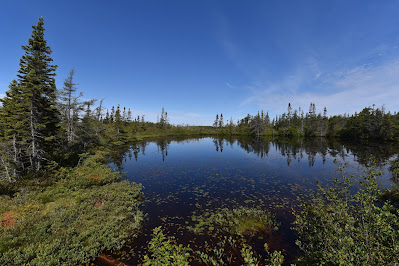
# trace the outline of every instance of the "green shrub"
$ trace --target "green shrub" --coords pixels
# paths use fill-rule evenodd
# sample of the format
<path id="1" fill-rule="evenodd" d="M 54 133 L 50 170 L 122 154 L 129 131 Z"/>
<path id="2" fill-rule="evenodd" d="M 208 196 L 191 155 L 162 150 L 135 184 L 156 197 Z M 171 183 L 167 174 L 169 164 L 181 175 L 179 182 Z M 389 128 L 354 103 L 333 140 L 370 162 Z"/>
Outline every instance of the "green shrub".
<path id="1" fill-rule="evenodd" d="M 52 185 L 32 191 L 22 191 L 14 196 L 0 196 L 0 265 L 19 265 L 23 264 L 42 265 L 54 265 L 63 264 L 74 265 L 82 263 L 88 263 L 105 250 L 118 250 L 124 245 L 125 241 L 138 233 L 141 227 L 143 215 L 138 208 L 142 196 L 141 185 L 127 182 L 113 182 L 120 179 L 116 173 L 112 173 L 108 167 L 94 160 L 88 161 L 73 171 L 61 170 L 62 178 Z"/>
<path id="2" fill-rule="evenodd" d="M 202 251 L 195 252 L 199 256 L 200 261 L 208 265 L 228 265 L 239 261 L 243 265 L 282 265 L 284 258 L 280 251 L 269 252 L 268 246 L 265 242 L 266 257 L 264 258 L 253 251 L 252 247 L 248 244 L 248 240 L 257 235 L 260 237 L 265 234 L 269 234 L 273 230 L 277 230 L 277 224 L 274 218 L 269 211 L 256 208 L 239 207 L 232 209 L 225 208 L 219 209 L 212 213 L 206 213 L 201 216 L 192 216 L 192 220 L 195 222 L 194 226 L 188 228 L 196 234 L 201 234 L 205 233 L 212 236 L 215 244 L 210 245 L 205 241 Z"/>
<path id="3" fill-rule="evenodd" d="M 190 257 L 197 262 L 201 262 L 207 265 L 212 265 L 216 266 L 223 265 L 230 265 L 232 262 L 232 255 L 225 250 L 231 248 L 238 251 L 242 265 L 249 265 L 253 266 L 258 265 L 263 265 L 278 266 L 282 265 L 284 258 L 280 251 L 269 252 L 268 244 L 265 244 L 265 250 L 268 255 L 268 259 L 264 260 L 252 250 L 252 247 L 244 242 L 238 242 L 231 237 L 224 237 L 210 248 L 205 241 L 204 247 L 207 252 L 198 251 L 194 252 L 191 248 L 176 243 L 174 237 L 165 237 L 160 226 L 153 230 L 153 237 L 149 244 L 149 252 L 151 255 L 145 255 L 143 265 L 174 265 L 178 266 L 183 265 L 190 265 Z"/>
<path id="4" fill-rule="evenodd" d="M 173 237 L 165 237 L 162 231 L 161 227 L 156 227 L 153 231 L 154 236 L 149 243 L 149 251 L 151 254 L 151 256 L 145 255 L 144 260 L 144 265 L 174 265 L 178 266 L 183 265 L 189 265 L 189 260 L 191 249 L 180 244 L 176 244 Z"/>
<path id="5" fill-rule="evenodd" d="M 306 256 L 300 259 L 308 264 L 355 265 L 397 265 L 399 261 L 399 211 L 388 202 L 377 202 L 381 195 L 381 191 L 378 186 L 378 176 L 381 174 L 372 167 L 365 174 L 358 187 L 353 186 L 351 178 L 343 176 L 342 180 L 335 179 L 334 186 L 327 188 L 320 186 L 318 195 L 308 202 L 303 203 L 301 211 L 295 213 L 296 219 L 294 227 L 298 233 L 299 239 L 297 243 Z"/>

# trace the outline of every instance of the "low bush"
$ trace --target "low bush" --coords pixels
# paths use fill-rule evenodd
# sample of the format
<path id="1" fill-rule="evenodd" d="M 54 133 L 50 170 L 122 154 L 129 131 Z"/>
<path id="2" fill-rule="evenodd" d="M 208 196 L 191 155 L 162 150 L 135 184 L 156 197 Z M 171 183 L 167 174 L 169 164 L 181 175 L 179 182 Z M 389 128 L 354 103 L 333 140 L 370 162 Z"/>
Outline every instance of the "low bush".
<path id="1" fill-rule="evenodd" d="M 143 218 L 143 214 L 138 208 L 142 196 L 141 185 L 125 181 L 119 182 L 120 178 L 118 174 L 112 172 L 108 167 L 97 161 L 97 159 L 89 158 L 83 165 L 73 170 L 61 169 L 59 173 L 59 180 L 52 185 L 33 190 L 25 189 L 11 196 L 7 195 L 0 196 L 0 265 L 20 265 L 24 264 L 39 265 L 56 265 L 61 264 L 74 265 L 82 263 L 88 263 L 105 250 L 116 250 L 121 248 L 127 239 L 137 234 L 140 230 Z"/>

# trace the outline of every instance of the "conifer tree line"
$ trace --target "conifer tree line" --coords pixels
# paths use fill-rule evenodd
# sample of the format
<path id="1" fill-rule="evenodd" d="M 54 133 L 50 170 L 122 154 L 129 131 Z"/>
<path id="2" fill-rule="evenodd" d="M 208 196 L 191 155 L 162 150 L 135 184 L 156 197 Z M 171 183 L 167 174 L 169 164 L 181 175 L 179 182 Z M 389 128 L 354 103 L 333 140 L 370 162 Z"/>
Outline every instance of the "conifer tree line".
<path id="1" fill-rule="evenodd" d="M 271 119 L 268 112 L 261 111 L 254 115 L 249 114 L 245 117 L 237 121 L 236 125 L 231 119 L 224 127 L 217 113 L 213 126 L 220 128 L 233 128 L 233 132 L 244 134 L 250 134 L 255 136 L 266 135 L 275 135 L 291 137 L 331 137 L 350 138 L 367 140 L 371 139 L 378 140 L 399 140 L 399 113 L 394 113 L 386 112 L 384 106 L 379 108 L 375 106 L 365 108 L 360 112 L 352 115 L 346 114 L 340 115 L 328 116 L 326 107 L 324 107 L 322 112 L 317 112 L 315 103 L 311 102 L 307 111 L 300 107 L 293 110 L 292 106 L 289 102 L 286 112 Z"/>

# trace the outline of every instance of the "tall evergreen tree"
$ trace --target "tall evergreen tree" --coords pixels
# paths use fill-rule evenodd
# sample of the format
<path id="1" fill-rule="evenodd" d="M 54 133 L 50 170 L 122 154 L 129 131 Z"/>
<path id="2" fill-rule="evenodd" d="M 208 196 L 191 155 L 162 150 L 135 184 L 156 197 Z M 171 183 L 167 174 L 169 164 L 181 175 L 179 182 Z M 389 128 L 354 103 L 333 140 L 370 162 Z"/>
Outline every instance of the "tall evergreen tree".
<path id="1" fill-rule="evenodd" d="M 219 126 L 221 129 L 224 125 L 223 116 L 222 112 L 219 119 Z"/>
<path id="2" fill-rule="evenodd" d="M 128 122 L 128 123 L 132 122 L 132 113 L 130 108 L 129 108 L 127 113 L 126 122 Z"/>
<path id="3" fill-rule="evenodd" d="M 62 116 L 62 123 L 65 130 L 68 145 L 71 145 L 75 139 L 77 135 L 76 131 L 78 127 L 78 115 L 83 109 L 83 102 L 79 102 L 79 98 L 83 96 L 83 93 L 79 93 L 78 95 L 75 95 L 77 89 L 76 86 L 77 84 L 73 82 L 74 74 L 74 70 L 72 69 L 69 74 L 69 75 L 65 80 L 63 89 L 59 91 L 59 108 L 61 112 Z"/>
<path id="4" fill-rule="evenodd" d="M 6 96 L 1 101 L 3 105 L 0 114 L 0 161 L 2 170 L 1 173 L 2 177 L 8 181 L 13 181 L 17 177 L 17 173 L 20 165 L 21 147 L 21 133 L 25 130 L 23 106 L 20 105 L 20 100 L 23 95 L 19 89 L 17 80 L 13 80 L 9 86 L 9 91 L 6 92 Z"/>
<path id="5" fill-rule="evenodd" d="M 23 169 L 29 169 L 35 176 L 40 169 L 43 163 L 51 158 L 51 154 L 54 150 L 55 139 L 59 126 L 59 113 L 56 107 L 56 89 L 54 77 L 57 66 L 50 63 L 54 60 L 50 57 L 52 51 L 44 37 L 44 22 L 42 17 L 40 17 L 37 25 L 33 26 L 32 34 L 28 41 L 28 45 L 21 46 L 25 52 L 20 61 L 20 68 L 17 75 L 18 81 L 2 101 L 3 103 L 2 117 L 1 122 L 5 128 L 4 138 L 9 140 L 16 138 L 14 143 L 18 143 L 23 154 L 20 158 L 20 163 Z M 6 114 L 10 117 L 19 117 L 19 120 L 15 120 L 11 123 L 4 118 Z"/>
<path id="6" fill-rule="evenodd" d="M 252 117 L 251 122 L 250 120 L 250 125 L 251 133 L 257 135 L 255 136 L 259 137 L 261 133 L 264 129 L 264 124 L 258 111 L 258 114 Z"/>
<path id="7" fill-rule="evenodd" d="M 288 103 L 287 113 L 288 125 L 290 126 L 291 123 L 292 109 L 291 103 Z"/>
<path id="8" fill-rule="evenodd" d="M 159 120 L 159 126 L 160 128 L 164 128 L 167 127 L 168 123 L 167 111 L 166 113 L 163 107 L 162 109 L 161 116 Z"/>
<path id="9" fill-rule="evenodd" d="M 217 113 L 216 118 L 213 124 L 214 127 L 218 127 L 219 123 L 219 116 Z"/>
<path id="10" fill-rule="evenodd" d="M 110 122 L 113 123 L 114 122 L 115 110 L 114 106 L 112 106 L 110 116 Z"/>
<path id="11" fill-rule="evenodd" d="M 97 121 L 101 121 L 102 120 L 103 110 L 104 110 L 103 103 L 104 99 L 101 99 L 99 102 L 98 108 L 97 106 L 96 109 L 95 109 Z"/>

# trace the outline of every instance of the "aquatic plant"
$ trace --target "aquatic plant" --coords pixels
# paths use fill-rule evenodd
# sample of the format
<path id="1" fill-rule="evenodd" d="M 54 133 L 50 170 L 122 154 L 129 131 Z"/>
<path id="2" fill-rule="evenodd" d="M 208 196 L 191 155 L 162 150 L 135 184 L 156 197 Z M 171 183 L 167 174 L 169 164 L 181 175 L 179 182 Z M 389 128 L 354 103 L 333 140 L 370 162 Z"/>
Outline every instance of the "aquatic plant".
<path id="1" fill-rule="evenodd" d="M 265 260 L 254 252 L 251 246 L 244 242 L 234 240 L 234 238 L 225 236 L 221 238 L 221 240 L 210 246 L 206 241 L 204 244 L 204 251 L 194 251 L 190 248 L 177 243 L 174 237 L 166 237 L 163 232 L 161 227 L 156 227 L 153 231 L 153 237 L 150 241 L 148 246 L 149 254 L 144 256 L 143 265 L 187 265 L 200 263 L 217 266 L 222 265 L 230 265 L 236 262 L 240 262 L 241 265 L 264 265 L 277 266 L 282 265 L 284 258 L 280 251 L 269 252 L 268 244 L 263 245 L 268 256 Z M 233 261 L 233 256 L 232 251 L 236 251 L 239 257 L 237 261 Z"/>
<path id="2" fill-rule="evenodd" d="M 190 229 L 195 232 L 202 232 L 206 228 L 210 231 L 216 230 L 235 235 L 247 235 L 252 236 L 257 234 L 270 232 L 273 229 L 277 230 L 277 224 L 269 211 L 255 208 L 240 207 L 232 209 L 224 208 L 216 210 L 214 213 L 210 213 L 206 216 L 193 216 L 192 220 L 198 222 Z"/>
<path id="3" fill-rule="evenodd" d="M 266 259 L 259 254 L 257 254 L 247 242 L 246 238 L 269 233 L 273 230 L 277 230 L 277 224 L 273 217 L 269 211 L 256 208 L 239 207 L 231 209 L 225 208 L 215 210 L 215 212 L 207 212 L 201 216 L 192 216 L 192 220 L 195 222 L 195 226 L 189 226 L 188 229 L 197 234 L 207 234 L 213 236 L 213 244 L 205 243 L 202 251 L 195 251 L 201 261 L 207 265 L 227 265 L 238 262 L 243 265 L 282 265 L 284 258 L 280 251 L 269 252 L 268 246 L 265 242 Z"/>

